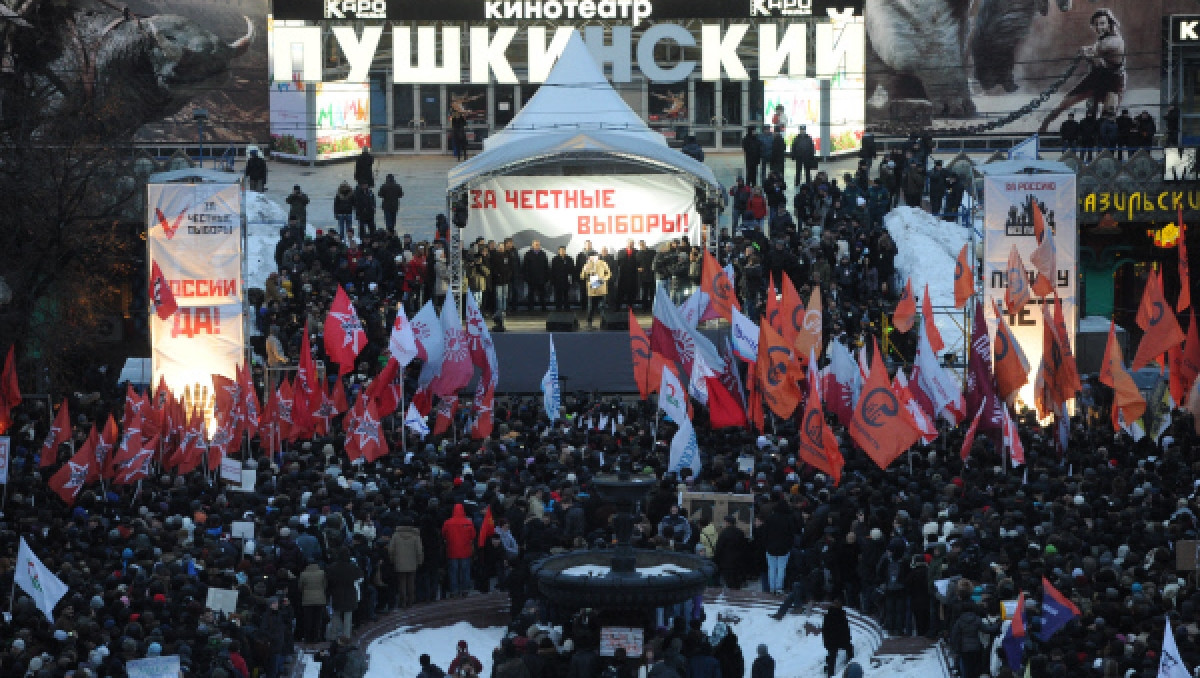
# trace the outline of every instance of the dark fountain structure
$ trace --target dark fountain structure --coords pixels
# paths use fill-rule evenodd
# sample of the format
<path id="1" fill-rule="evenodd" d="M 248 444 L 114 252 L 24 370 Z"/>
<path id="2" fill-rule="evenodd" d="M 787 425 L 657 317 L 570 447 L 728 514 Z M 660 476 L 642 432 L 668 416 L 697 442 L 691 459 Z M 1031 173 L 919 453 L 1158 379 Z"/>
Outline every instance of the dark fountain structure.
<path id="1" fill-rule="evenodd" d="M 631 542 L 637 505 L 644 500 L 657 482 L 653 476 L 630 474 L 628 457 L 619 461 L 616 473 L 596 475 L 592 483 L 593 490 L 601 500 L 615 504 L 617 509 L 612 519 L 616 542 L 615 548 L 580 550 L 547 557 L 534 564 L 532 568 L 540 593 L 560 611 L 569 613 L 584 608 L 596 609 L 602 624 L 654 629 L 655 610 L 684 602 L 703 592 L 715 569 L 711 561 L 693 554 L 662 550 L 633 549 Z"/>

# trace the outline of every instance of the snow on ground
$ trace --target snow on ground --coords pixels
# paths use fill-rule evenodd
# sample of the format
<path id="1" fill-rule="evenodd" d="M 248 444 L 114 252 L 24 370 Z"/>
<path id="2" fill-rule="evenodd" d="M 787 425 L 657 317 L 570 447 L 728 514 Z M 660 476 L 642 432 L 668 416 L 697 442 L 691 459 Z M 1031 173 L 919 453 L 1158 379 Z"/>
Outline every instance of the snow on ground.
<path id="1" fill-rule="evenodd" d="M 801 678 L 822 675 L 826 655 L 819 633 L 823 611 L 806 615 L 790 614 L 781 621 L 770 619 L 770 609 L 727 604 L 718 599 L 705 605 L 706 619 L 704 630 L 710 634 L 718 620 L 725 620 L 737 635 L 746 661 L 747 671 L 757 652 L 757 645 L 763 642 L 776 662 L 776 677 L 781 678 Z M 491 651 L 501 643 L 505 632 L 503 627 L 477 628 L 465 621 L 443 628 L 400 628 L 375 640 L 368 648 L 369 666 L 366 678 L 390 678 L 417 674 L 420 654 L 429 654 L 434 664 L 445 670 L 454 656 L 458 640 L 467 640 L 469 651 L 483 663 L 483 677 L 491 674 Z M 851 624 L 857 660 L 870 678 L 932 678 L 945 674 L 934 649 L 916 657 L 886 657 L 873 669 L 871 660 L 880 642 L 879 637 Z"/>
<path id="2" fill-rule="evenodd" d="M 895 264 L 900 280 L 911 279 L 914 293 L 919 299 L 927 282 L 935 312 L 935 322 L 946 345 L 946 351 L 960 352 L 964 347 L 964 332 L 958 323 L 962 321 L 962 313 L 954 309 L 954 275 L 957 257 L 964 244 L 968 242 L 968 231 L 955 222 L 943 221 L 918 208 L 900 207 L 893 210 L 884 217 L 884 224 L 898 248 Z M 940 311 L 955 311 L 946 314 Z"/>
<path id="3" fill-rule="evenodd" d="M 279 230 L 287 225 L 288 210 L 262 193 L 246 191 L 246 214 L 247 226 L 245 275 L 247 288 L 263 288 L 268 274 L 276 269 L 274 258 L 275 247 L 279 239 Z"/>

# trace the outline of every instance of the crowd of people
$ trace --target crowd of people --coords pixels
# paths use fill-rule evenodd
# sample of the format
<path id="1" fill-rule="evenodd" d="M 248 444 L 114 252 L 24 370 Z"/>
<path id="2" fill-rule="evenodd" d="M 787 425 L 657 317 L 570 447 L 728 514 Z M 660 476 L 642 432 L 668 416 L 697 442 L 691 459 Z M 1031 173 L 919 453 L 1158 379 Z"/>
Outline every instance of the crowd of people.
<path id="1" fill-rule="evenodd" d="M 13 412 L 13 446 L 0 534 L 0 585 L 13 576 L 19 537 L 71 588 L 49 622 L 20 590 L 0 628 L 0 676 L 124 678 L 126 661 L 177 654 L 187 678 L 278 678 L 300 647 L 318 651 L 322 678 L 361 678 L 367 659 L 352 638 L 366 624 L 387 612 L 498 589 L 510 596 L 511 632 L 491 654 L 496 678 L 774 678 L 772 654 L 789 651 L 787 639 L 764 638 L 755 658 L 742 658 L 734 625 L 706 635 L 702 604 L 648 636 L 644 656 L 601 658 L 586 622 L 541 602 L 529 566 L 550 552 L 611 545 L 613 508 L 591 493 L 593 478 L 621 459 L 658 482 L 637 516 L 636 547 L 688 551 L 712 559 L 718 573 L 711 585 L 758 590 L 780 597 L 777 618 L 821 601 L 875 615 L 889 633 L 946 640 L 965 678 L 1017 676 L 994 651 L 1002 630 L 1002 604 L 1026 592 L 1028 628 L 1040 628 L 1043 577 L 1078 606 L 1081 616 L 1047 640 L 1030 633 L 1026 653 L 1031 678 L 1155 676 L 1167 618 L 1186 664 L 1200 665 L 1200 587 L 1177 558 L 1198 536 L 1195 431 L 1189 417 L 1179 416 L 1158 442 L 1115 434 L 1095 399 L 1074 418 L 1065 451 L 1029 414 L 1018 421 L 1028 465 L 1012 470 L 986 440 L 961 459 L 962 430 L 948 426 L 884 471 L 854 447 L 844 427 L 830 420 L 846 461 L 840 484 L 798 460 L 796 422 L 768 416 L 768 431 L 712 430 L 701 407 L 695 421 L 703 462 L 700 473 L 668 474 L 670 424 L 658 424 L 654 402 L 567 393 L 561 419 L 549 422 L 540 399 L 500 395 L 493 434 L 481 442 L 462 436 L 467 407 L 456 416 L 455 431 L 422 439 L 399 424 L 384 426 L 393 454 L 363 465 L 348 462 L 340 428 L 288 445 L 278 455 L 249 441 L 241 454 L 257 478 L 252 491 L 234 491 L 202 474 L 153 476 L 131 488 L 90 484 L 68 508 L 49 489 L 37 455 L 52 417 L 30 400 Z M 731 222 L 718 236 L 719 261 L 734 268 L 738 292 L 752 315 L 787 278 L 804 297 L 819 286 L 824 302 L 826 339 L 851 342 L 876 333 L 896 289 L 895 248 L 881 217 L 901 202 L 953 217 L 963 198 L 956 176 L 929 161 L 929 147 L 919 138 L 875 167 L 873 146 L 841 184 L 810 164 L 803 139 L 792 197 L 773 154 L 764 173 L 756 163 L 730 191 Z M 351 401 L 383 367 L 392 315 L 444 299 L 449 284 L 444 217 L 434 242 L 418 242 L 391 227 L 350 231 L 337 208 L 314 238 L 304 236 L 307 199 L 295 198 L 265 288 L 251 297 L 260 331 L 254 381 L 265 388 L 268 369 L 295 364 L 305 328 L 317 337 L 338 284 L 350 294 L 370 340 L 343 383 Z M 601 297 L 611 307 L 651 305 L 657 280 L 682 296 L 699 284 L 698 247 L 682 239 L 654 249 L 633 241 L 618 252 L 517 252 L 511 243 L 475 242 L 463 253 L 471 292 L 498 316 L 521 305 L 587 305 L 590 262 L 603 261 L 610 274 Z M 676 502 L 680 490 L 741 493 L 754 499 L 754 530 L 743 530 L 731 516 L 688 512 Z M 95 393 L 68 394 L 75 448 L 94 424 L 122 411 L 123 383 Z M 431 649 L 418 665 L 395 669 L 428 678 L 475 675 L 483 667 L 465 644 Z M 853 656 L 853 644 L 828 612 L 826 647 Z M 237 591 L 232 612 L 208 609 L 211 588 Z M 233 538 L 234 523 L 253 523 L 253 539 Z M 419 365 L 408 368 L 404 393 L 414 393 Z M 563 624 L 559 638 L 544 634 L 548 621 Z M 860 664 L 850 663 L 844 675 L 861 675 Z M 64 444 L 54 467 L 70 456 Z"/>

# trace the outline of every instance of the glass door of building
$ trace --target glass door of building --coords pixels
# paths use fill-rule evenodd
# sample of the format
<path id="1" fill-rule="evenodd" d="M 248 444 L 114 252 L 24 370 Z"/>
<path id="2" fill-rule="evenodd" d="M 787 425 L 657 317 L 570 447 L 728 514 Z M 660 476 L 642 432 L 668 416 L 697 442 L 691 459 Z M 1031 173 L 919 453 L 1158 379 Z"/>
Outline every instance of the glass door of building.
<path id="1" fill-rule="evenodd" d="M 392 151 L 397 152 L 411 152 L 416 150 L 417 135 L 416 122 L 418 115 L 414 87 L 410 85 L 395 84 L 393 88 L 392 103 Z"/>
<path id="2" fill-rule="evenodd" d="M 418 116 L 415 121 L 415 127 L 418 140 L 418 151 L 443 151 L 447 148 L 446 129 L 447 121 L 444 102 L 445 98 L 445 91 L 443 86 L 437 85 L 418 85 L 413 88 L 416 92 L 418 111 Z"/>

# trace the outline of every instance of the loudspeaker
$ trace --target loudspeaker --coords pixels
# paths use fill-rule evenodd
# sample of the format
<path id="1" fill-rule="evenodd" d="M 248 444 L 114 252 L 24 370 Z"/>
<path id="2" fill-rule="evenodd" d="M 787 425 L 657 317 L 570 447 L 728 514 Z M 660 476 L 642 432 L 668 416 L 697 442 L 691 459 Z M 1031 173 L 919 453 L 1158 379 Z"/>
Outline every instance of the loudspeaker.
<path id="1" fill-rule="evenodd" d="M 603 315 L 601 321 L 601 330 L 616 330 L 629 331 L 628 317 L 628 313 L 624 312 L 606 311 Z"/>
<path id="2" fill-rule="evenodd" d="M 573 332 L 578 330 L 579 326 L 579 322 L 577 316 L 572 312 L 552 312 L 547 316 L 546 325 L 547 332 Z"/>

